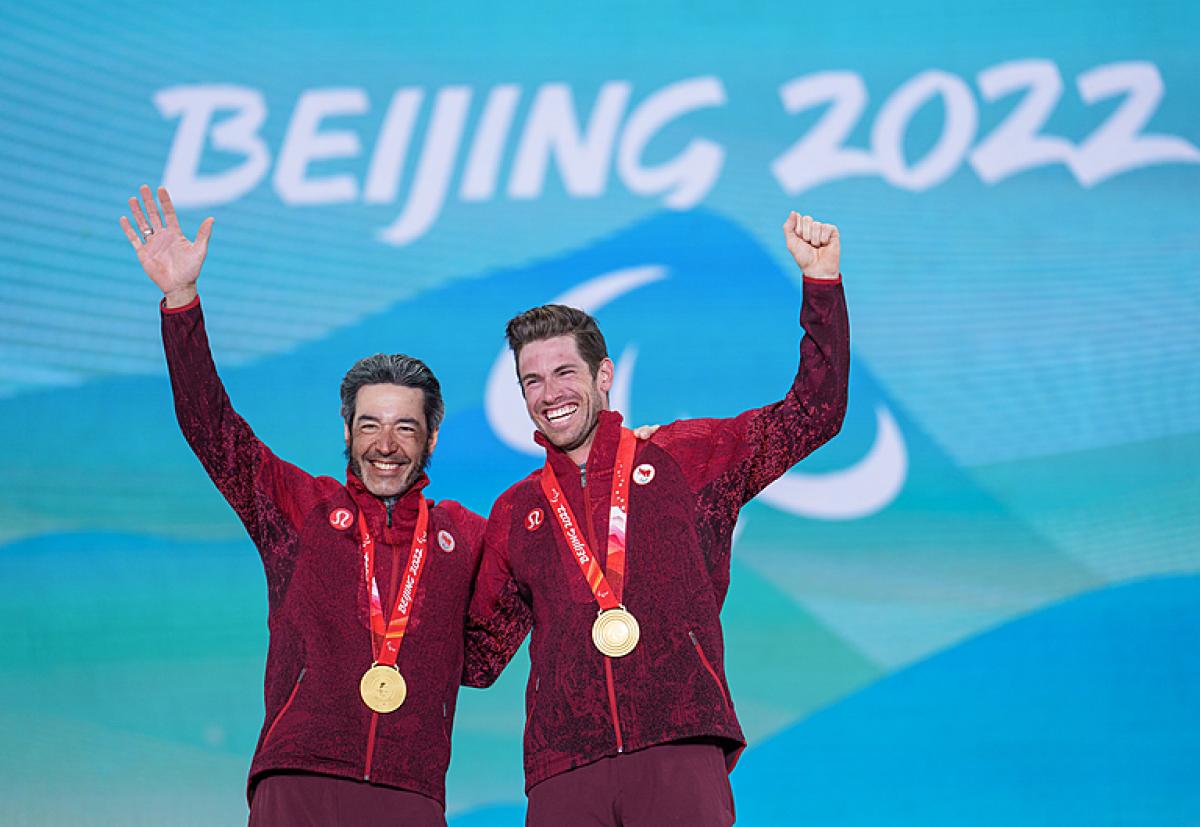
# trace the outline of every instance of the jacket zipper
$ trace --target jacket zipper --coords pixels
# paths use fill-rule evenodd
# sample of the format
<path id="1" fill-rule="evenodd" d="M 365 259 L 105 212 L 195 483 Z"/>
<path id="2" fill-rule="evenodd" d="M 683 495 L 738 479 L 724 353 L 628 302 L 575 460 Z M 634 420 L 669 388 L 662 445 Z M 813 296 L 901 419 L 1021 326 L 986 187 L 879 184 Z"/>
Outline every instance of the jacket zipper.
<path id="1" fill-rule="evenodd" d="M 604 656 L 607 689 L 611 716 L 614 730 L 614 734 L 618 753 L 623 753 L 623 741 L 616 701 L 615 688 L 612 667 L 612 658 L 608 656 Z"/>
<path id="2" fill-rule="evenodd" d="M 370 781 L 376 732 L 379 714 L 373 711 L 369 727 L 364 768 L 363 781 Z"/>
<path id="3" fill-rule="evenodd" d="M 604 656 L 606 686 L 609 704 L 609 710 L 614 732 L 614 736 L 618 753 L 623 753 L 623 739 L 617 703 L 614 678 L 611 657 Z M 590 500 L 589 490 L 586 486 L 585 466 L 581 471 L 581 487 L 585 502 L 585 511 L 587 515 L 586 528 L 590 545 L 593 550 L 597 548 L 594 537 L 593 523 Z"/>
<path id="4" fill-rule="evenodd" d="M 275 728 L 292 703 L 298 691 L 301 682 L 307 668 L 303 666 L 287 699 L 273 720 L 263 740 L 264 745 L 268 742 Z"/>
<path id="5" fill-rule="evenodd" d="M 372 712 L 372 718 L 369 726 L 364 766 L 363 781 L 370 781 L 379 713 Z M 390 568 L 391 572 L 389 590 L 386 595 L 386 605 L 391 605 L 398 587 L 399 571 L 401 564 L 398 559 L 396 546 L 388 544 L 392 553 Z M 386 527 L 390 528 L 392 524 L 392 509 L 394 501 L 390 504 L 385 503 L 386 519 Z"/>
<path id="6" fill-rule="evenodd" d="M 688 634 L 700 659 L 702 664 L 716 684 L 721 696 L 723 702 L 727 711 L 730 711 L 730 703 L 724 687 L 721 682 L 717 674 L 705 654 L 696 636 L 692 630 L 688 630 Z"/>
<path id="7" fill-rule="evenodd" d="M 540 689 L 540 675 L 535 677 L 532 697 L 529 710 L 526 719 L 523 738 L 528 736 L 529 731 L 531 727 L 532 720 L 536 712 L 538 704 L 538 696 Z"/>

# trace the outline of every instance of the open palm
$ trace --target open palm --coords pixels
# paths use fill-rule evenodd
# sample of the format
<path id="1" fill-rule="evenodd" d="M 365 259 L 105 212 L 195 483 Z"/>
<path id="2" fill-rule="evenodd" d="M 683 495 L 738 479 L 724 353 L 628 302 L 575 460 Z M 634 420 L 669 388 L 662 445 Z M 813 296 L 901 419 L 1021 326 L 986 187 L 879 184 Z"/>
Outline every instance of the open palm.
<path id="1" fill-rule="evenodd" d="M 205 258 L 213 222 L 211 216 L 201 224 L 194 242 L 188 240 L 181 230 L 173 205 L 166 189 L 160 186 L 157 192 L 162 208 L 161 218 L 149 186 L 143 185 L 139 190 L 142 203 L 136 198 L 129 198 L 130 210 L 137 227 L 136 231 L 126 216 L 121 217 L 120 224 L 133 247 L 145 272 L 167 297 L 169 304 L 185 303 L 195 296 L 195 285 Z"/>

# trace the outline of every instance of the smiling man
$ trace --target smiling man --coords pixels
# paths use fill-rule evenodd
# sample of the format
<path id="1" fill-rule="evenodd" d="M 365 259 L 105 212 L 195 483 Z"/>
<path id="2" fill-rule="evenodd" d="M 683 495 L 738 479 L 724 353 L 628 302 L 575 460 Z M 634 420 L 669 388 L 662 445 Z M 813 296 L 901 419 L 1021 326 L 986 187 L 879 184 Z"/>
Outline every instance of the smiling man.
<path id="1" fill-rule="evenodd" d="M 340 389 L 348 470 L 344 485 L 331 477 L 314 477 L 275 456 L 233 409 L 211 358 L 196 286 L 211 235 L 212 218 L 202 223 L 194 243 L 183 235 L 166 189 L 158 189 L 161 217 L 148 186 L 129 205 L 136 229 L 125 216 L 120 222 L 146 273 L 162 291 L 162 332 L 179 425 L 204 468 L 240 518 L 262 556 L 268 587 L 270 636 L 265 679 L 265 717 L 250 770 L 248 789 L 251 827 L 313 824 L 444 825 L 444 780 L 450 754 L 450 734 L 464 659 L 463 626 L 483 536 L 483 519 L 451 501 L 432 502 L 424 497 L 426 464 L 436 445 L 444 408 L 439 383 L 425 364 L 409 356 L 380 354 L 360 360 L 346 374 Z"/>
<path id="2" fill-rule="evenodd" d="M 433 390 L 433 377 L 423 363 L 410 357 L 378 354 L 361 360 L 352 367 L 343 380 L 341 391 L 347 457 L 351 471 L 374 496 L 382 498 L 389 507 L 408 489 L 424 469 L 437 441 L 437 431 L 429 432 L 427 423 L 440 419 L 440 393 Z"/>
<path id="3" fill-rule="evenodd" d="M 599 421 L 599 411 L 607 409 L 607 396 L 613 381 L 613 363 L 608 359 L 604 341 L 593 319 L 581 310 L 560 305 L 547 305 L 529 311 L 509 323 L 508 334 L 511 347 L 521 352 L 518 377 L 529 414 L 537 429 L 557 449 L 565 452 L 581 469 L 585 469 L 588 452 Z"/>
<path id="4" fill-rule="evenodd" d="M 846 407 L 849 363 L 848 325 L 839 268 L 841 243 L 837 228 L 792 212 L 784 226 L 788 249 L 804 274 L 800 368 L 784 399 L 729 419 L 682 420 L 663 427 L 649 440 L 639 440 L 607 406 L 614 368 L 595 320 L 583 311 L 560 305 L 539 306 L 510 320 L 507 332 L 526 406 L 546 455 L 546 465 L 506 491 L 493 506 L 469 620 L 468 641 L 488 655 L 470 662 L 466 682 L 485 686 L 496 678 L 532 627 L 531 668 L 526 697 L 525 762 L 529 826 L 570 825 L 688 825 L 732 825 L 734 818 L 728 775 L 745 743 L 724 675 L 724 644 L 719 615 L 728 587 L 733 529 L 741 506 L 839 431 Z"/>

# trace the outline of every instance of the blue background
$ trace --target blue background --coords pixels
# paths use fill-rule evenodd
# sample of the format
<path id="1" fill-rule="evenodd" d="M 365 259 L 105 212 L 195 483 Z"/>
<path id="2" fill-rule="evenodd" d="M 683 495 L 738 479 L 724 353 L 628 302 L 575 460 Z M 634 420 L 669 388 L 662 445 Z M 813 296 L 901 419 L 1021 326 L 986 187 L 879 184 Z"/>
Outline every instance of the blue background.
<path id="1" fill-rule="evenodd" d="M 447 416 L 432 469 L 432 493 L 486 512 L 496 494 L 538 462 L 515 435 L 527 426 L 488 386 L 503 354 L 502 324 L 516 311 L 589 287 L 618 284 L 596 310 L 626 385 L 621 406 L 635 423 L 733 413 L 780 397 L 794 371 L 801 283 L 778 229 L 791 208 L 839 223 L 853 336 L 851 403 L 844 432 L 742 512 L 724 621 L 732 695 L 752 745 L 732 777 L 740 824 L 1193 825 L 1200 822 L 1200 654 L 1200 332 L 1200 74 L 1194 46 L 1200 13 L 1189 3 L 857 4 L 853 9 L 726 3 L 610 4 L 602 9 L 460 3 L 450 10 L 367 3 L 336 13 L 324 4 L 212 2 L 192 7 L 9 4 L 0 10 L 0 679 L 0 792 L 7 824 L 230 824 L 245 821 L 244 777 L 261 721 L 266 598 L 257 554 L 177 433 L 158 338 L 157 296 L 116 224 L 137 184 L 162 182 L 178 149 L 181 121 L 155 103 L 163 91 L 223 84 L 260 97 L 266 166 L 244 191 L 207 201 L 173 188 L 187 233 L 209 214 L 217 223 L 200 287 L 218 364 L 237 408 L 275 452 L 314 473 L 342 474 L 337 382 L 359 355 L 406 350 L 427 359 L 446 387 Z M 522 824 L 522 653 L 493 690 L 462 692 L 446 803 L 453 826 Z M 900 147 L 902 165 L 796 188 L 775 172 L 777 158 L 833 118 L 824 104 L 789 113 L 780 93 L 806 76 L 830 103 L 838 81 L 865 91 L 843 142 L 874 170 L 887 145 Z M 683 205 L 635 181 L 619 158 L 637 112 L 674 84 L 698 80 L 720 96 L 656 129 L 636 159 L 645 168 L 673 162 L 695 140 L 719 150 L 719 168 Z M 359 113 L 326 116 L 317 131 L 342 137 L 342 150 L 307 164 L 307 181 L 349 180 L 349 196 L 295 204 L 275 176 L 301 98 L 331 88 L 367 102 Z M 1049 161 L 988 181 L 972 154 L 1022 107 L 1028 86 L 989 96 L 982 77 L 1017 61 L 1049 95 L 1038 129 Z M 414 197 L 432 196 L 419 171 L 439 92 L 456 86 L 470 94 L 441 209 L 402 245 L 385 233 Z M 370 200 L 364 190 L 395 91 L 419 92 L 413 132 L 389 198 Z M 468 152 L 484 132 L 484 105 L 502 84 L 518 90 L 489 195 L 463 197 Z M 590 161 L 549 154 L 543 183 L 526 196 L 509 190 L 532 122 L 589 136 Z M 216 180 L 245 163 L 245 154 L 219 148 L 224 109 L 207 126 L 194 178 Z M 1148 102 L 1135 139 L 1106 148 L 1088 142 L 1134 98 Z M 966 125 L 941 174 L 914 186 L 902 174 L 937 152 L 946 122 Z M 590 117 L 611 90 L 627 90 L 608 149 Z M 535 103 L 550 84 L 562 84 L 575 113 L 538 121 Z M 899 118 L 902 99 L 932 77 L 953 100 L 933 95 Z M 1079 87 L 1108 75 L 1122 91 L 1098 100 Z M 800 171 L 832 169 L 813 155 Z"/>

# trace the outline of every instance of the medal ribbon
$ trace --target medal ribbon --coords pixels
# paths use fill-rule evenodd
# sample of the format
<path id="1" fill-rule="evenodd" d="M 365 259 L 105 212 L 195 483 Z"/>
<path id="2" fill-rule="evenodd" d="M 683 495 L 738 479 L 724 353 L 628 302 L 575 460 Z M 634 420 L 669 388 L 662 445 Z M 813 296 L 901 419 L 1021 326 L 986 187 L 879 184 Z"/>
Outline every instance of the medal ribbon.
<path id="1" fill-rule="evenodd" d="M 417 588 L 426 557 L 428 517 L 428 505 L 423 495 L 419 499 L 419 512 L 403 581 L 396 595 L 396 601 L 390 619 L 385 623 L 379 589 L 375 576 L 375 541 L 369 531 L 365 517 L 360 509 L 358 517 L 358 530 L 363 558 L 364 576 L 370 600 L 370 618 L 374 659 L 375 664 L 395 667 L 400 646 L 405 634 L 415 599 Z"/>
<path id="2" fill-rule="evenodd" d="M 601 608 L 605 610 L 620 607 L 625 571 L 626 537 L 629 487 L 637 438 L 630 429 L 622 428 L 614 467 L 610 501 L 606 564 L 607 574 L 601 569 L 585 538 L 583 528 L 575 518 L 550 463 L 546 463 L 541 478 L 541 486 L 571 552 Z"/>

